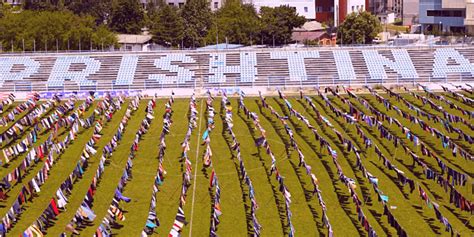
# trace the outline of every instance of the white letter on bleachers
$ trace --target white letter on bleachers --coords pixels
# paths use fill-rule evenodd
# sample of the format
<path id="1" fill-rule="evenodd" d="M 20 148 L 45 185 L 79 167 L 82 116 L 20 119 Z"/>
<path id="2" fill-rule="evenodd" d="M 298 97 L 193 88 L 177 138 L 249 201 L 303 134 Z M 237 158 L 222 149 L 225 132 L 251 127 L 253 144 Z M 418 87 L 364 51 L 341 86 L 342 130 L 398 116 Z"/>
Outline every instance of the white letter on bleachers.
<path id="1" fill-rule="evenodd" d="M 96 82 L 87 79 L 88 76 L 97 72 L 98 72 L 101 66 L 101 62 L 95 59 L 91 58 L 87 56 L 62 56 L 57 58 L 54 65 L 47 83 L 48 86 L 63 86 L 65 80 L 70 80 L 76 82 L 80 86 L 92 86 L 96 85 Z M 80 71 L 71 71 L 69 67 L 73 64 L 82 64 L 86 65 L 86 68 Z"/>
<path id="2" fill-rule="evenodd" d="M 196 61 L 192 58 L 184 54 L 170 54 L 154 60 L 154 65 L 159 69 L 175 73 L 178 75 L 174 76 L 168 76 L 165 74 L 152 74 L 147 77 L 151 80 L 155 80 L 161 84 L 171 84 L 175 83 L 180 84 L 184 83 L 187 81 L 192 81 L 195 72 L 185 68 L 178 65 L 172 65 L 171 62 L 190 63 L 195 63 Z"/>
<path id="3" fill-rule="evenodd" d="M 287 59 L 290 81 L 305 81 L 308 79 L 307 76 L 305 64 L 305 59 L 310 58 L 320 58 L 319 51 L 275 51 L 270 53 L 271 59 Z"/>
<path id="4" fill-rule="evenodd" d="M 356 79 L 356 75 L 355 72 L 349 52 L 350 51 L 344 50 L 334 50 L 333 52 L 333 56 L 335 60 L 336 67 L 338 72 L 338 76 L 340 80 L 349 80 Z"/>
<path id="5" fill-rule="evenodd" d="M 119 70 L 117 76 L 116 80 L 115 85 L 132 85 L 134 78 L 138 62 L 139 57 L 136 55 L 123 55 L 122 58 Z"/>
<path id="6" fill-rule="evenodd" d="M 418 78 L 418 75 L 408 52 L 404 49 L 396 49 L 391 51 L 394 59 L 393 61 L 383 55 L 379 54 L 377 50 L 361 50 L 363 54 L 369 74 L 372 79 L 387 79 L 387 75 L 384 67 L 388 67 L 400 75 L 404 79 L 411 79 Z"/>
<path id="7" fill-rule="evenodd" d="M 8 80 L 11 81 L 15 81 L 22 80 L 38 72 L 39 66 L 40 68 L 40 63 L 28 57 L 2 57 L 0 60 L 0 86 L 2 86 L 4 82 Z M 24 69 L 18 72 L 12 72 L 14 65 L 21 65 L 25 67 Z"/>
<path id="8" fill-rule="evenodd" d="M 257 63 L 257 59 L 256 52 L 242 52 L 240 54 L 239 65 L 233 66 L 227 66 L 227 53 L 211 53 L 209 56 L 209 73 L 214 75 L 209 75 L 209 83 L 222 83 L 226 82 L 226 74 L 240 74 L 240 82 L 254 82 L 257 75 L 257 69 L 256 67 Z"/>
<path id="9" fill-rule="evenodd" d="M 453 48 L 438 48 L 434 53 L 434 57 L 433 72 L 432 76 L 436 78 L 446 78 L 448 73 L 469 73 L 474 77 L 474 65 L 470 63 L 468 59 L 466 58 Z M 458 65 L 448 65 L 448 60 L 451 59 Z"/>

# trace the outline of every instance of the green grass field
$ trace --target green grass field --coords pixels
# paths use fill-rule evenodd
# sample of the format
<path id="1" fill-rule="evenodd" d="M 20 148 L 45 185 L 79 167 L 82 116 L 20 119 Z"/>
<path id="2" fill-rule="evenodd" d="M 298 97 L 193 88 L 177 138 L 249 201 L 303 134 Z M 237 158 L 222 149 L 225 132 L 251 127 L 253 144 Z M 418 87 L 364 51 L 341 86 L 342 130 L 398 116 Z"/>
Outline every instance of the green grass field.
<path id="1" fill-rule="evenodd" d="M 385 166 L 372 147 L 366 148 L 363 140 L 357 132 L 355 124 L 348 124 L 343 117 L 337 116 L 320 96 L 309 94 L 320 114 L 332 124 L 332 129 L 318 118 L 316 112 L 303 100 L 298 97 L 288 97 L 294 109 L 306 117 L 308 121 L 339 155 L 338 161 L 345 175 L 355 180 L 357 194 L 362 200 L 361 208 L 378 236 L 397 236 L 397 230 L 391 226 L 384 212 L 384 208 L 371 184 L 358 167 L 356 156 L 339 141 L 334 131 L 338 131 L 361 150 L 362 163 L 370 174 L 378 178 L 379 189 L 389 197 L 387 206 L 402 228 L 411 236 L 450 236 L 445 227 L 437 218 L 435 211 L 421 199 L 417 188 L 412 192 L 398 181 L 397 174 Z M 322 220 L 322 208 L 316 195 L 312 195 L 313 185 L 304 167 L 300 166 L 297 152 L 290 145 L 290 138 L 281 122 L 269 110 L 263 107 L 258 97 L 245 98 L 245 105 L 252 112 L 257 113 L 261 124 L 266 131 L 266 136 L 277 161 L 276 165 L 291 195 L 292 222 L 297 236 L 328 236 L 328 231 Z M 340 180 L 331 156 L 304 123 L 291 115 L 284 101 L 278 97 L 267 97 L 266 101 L 282 116 L 288 116 L 287 124 L 294 133 L 294 139 L 317 178 L 327 210 L 327 214 L 335 236 L 363 236 L 367 234 L 357 215 L 356 208 L 348 189 Z M 271 160 L 265 149 L 255 146 L 255 140 L 261 136 L 253 123 L 238 107 L 238 98 L 232 97 L 230 101 L 233 108 L 234 131 L 240 144 L 242 160 L 255 189 L 255 197 L 259 206 L 256 215 L 262 227 L 261 236 L 288 236 L 288 223 L 283 196 L 279 190 L 279 184 L 270 172 Z M 224 125 L 220 96 L 216 96 L 213 105 L 216 111 L 215 126 L 211 134 L 212 162 L 220 183 L 222 216 L 216 233 L 220 236 L 247 236 L 253 234 L 253 226 L 251 221 L 249 191 L 239 172 L 239 163 L 231 147 L 232 143 Z M 132 199 L 130 203 L 121 202 L 120 207 L 124 212 L 126 219 L 113 225 L 112 234 L 120 236 L 139 236 L 145 225 L 149 210 L 154 180 L 158 166 L 158 143 L 163 124 L 164 105 L 168 99 L 157 99 L 151 126 L 139 143 L 139 148 L 133 161 L 132 176 L 124 188 L 123 195 Z M 167 173 L 156 197 L 156 211 L 161 225 L 155 229 L 154 236 L 167 236 L 175 219 L 181 189 L 183 168 L 181 143 L 184 138 L 188 124 L 188 99 L 177 99 L 172 106 L 173 111 L 171 131 L 166 137 L 166 151 L 163 164 Z M 412 158 L 399 146 L 395 147 L 392 141 L 381 138 L 378 130 L 362 122 L 356 123 L 372 142 L 390 162 L 426 191 L 431 201 L 439 204 L 440 213 L 449 221 L 455 234 L 466 236 L 474 236 L 474 219 L 470 212 L 461 210 L 451 203 L 449 194 L 435 180 L 427 179 L 420 165 L 414 165 Z M 209 187 L 211 169 L 204 167 L 202 157 L 205 150 L 201 137 L 207 124 L 206 98 L 198 98 L 197 105 L 199 120 L 190 140 L 189 158 L 192 162 L 193 174 L 184 209 L 187 222 L 182 231 L 182 236 L 209 236 L 212 194 Z M 142 99 L 125 128 L 123 138 L 108 161 L 95 193 L 92 209 L 96 216 L 95 220 L 79 227 L 75 226 L 81 236 L 93 236 L 106 214 L 125 166 L 135 134 L 146 114 L 145 109 L 149 99 Z M 73 170 L 79 160 L 84 146 L 93 134 L 93 127 L 82 130 L 64 153 L 60 155 L 39 193 L 35 193 L 33 199 L 22 206 L 22 213 L 9 230 L 6 236 L 19 236 L 37 219 L 48 206 L 56 191 Z M 100 141 L 96 144 L 97 154 L 89 158 L 89 164 L 82 177 L 75 182 L 66 206 L 49 224 L 45 231 L 45 236 L 73 235 L 64 229 L 73 218 L 87 193 L 98 166 L 103 149 L 116 132 L 128 104 L 128 99 L 114 115 L 111 121 L 104 124 Z M 443 148 L 440 140 L 393 110 L 388 110 L 370 94 L 360 94 L 370 105 L 382 113 L 396 119 L 409 129 L 448 166 L 467 175 L 468 179 L 465 186 L 455 185 L 456 190 L 470 201 L 474 202 L 474 161 L 453 156 L 451 150 Z M 446 130 L 442 124 L 426 119 L 396 99 L 380 91 L 381 95 L 401 110 L 418 117 L 451 138 L 454 142 L 472 155 L 474 151 L 474 146 Z M 11 208 L 23 186 L 36 175 L 43 165 L 39 163 L 30 167 L 21 182 L 10 189 L 5 200 L 0 201 L 0 218 L 4 217 Z M 413 151 L 434 171 L 441 172 L 436 160 L 421 153 L 397 126 L 384 121 L 383 125 Z M 442 117 L 442 114 L 408 94 L 402 94 L 403 98 L 427 113 Z M 26 153 L 0 168 L 1 179 L 20 164 Z M 349 112 L 349 106 L 336 97 L 328 94 L 331 104 L 343 112 Z M 356 108 L 366 114 L 374 115 L 357 100 L 344 94 L 345 98 Z M 474 119 L 438 101 L 448 113 L 464 118 L 472 123 Z M 448 94 L 443 95 L 464 110 L 473 111 L 474 107 L 452 97 Z M 474 136 L 474 131 L 463 123 L 451 123 L 470 136 Z M 37 137 L 40 143 L 47 139 L 50 132 L 46 132 Z M 97 100 L 83 116 L 89 116 L 97 105 Z M 59 132 L 60 139 L 66 136 L 67 130 L 62 128 Z"/>

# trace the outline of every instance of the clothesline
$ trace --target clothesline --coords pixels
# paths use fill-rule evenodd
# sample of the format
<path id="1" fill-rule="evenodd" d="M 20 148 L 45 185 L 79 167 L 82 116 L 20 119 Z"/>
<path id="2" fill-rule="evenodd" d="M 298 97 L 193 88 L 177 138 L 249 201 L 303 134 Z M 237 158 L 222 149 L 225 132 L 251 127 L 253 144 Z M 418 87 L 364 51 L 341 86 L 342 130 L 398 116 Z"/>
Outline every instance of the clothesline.
<path id="1" fill-rule="evenodd" d="M 38 118 L 47 113 L 54 108 L 60 103 L 60 97 L 54 96 L 45 103 L 41 104 L 40 106 L 36 106 L 36 101 L 34 107 L 29 110 L 29 111 L 16 121 L 13 125 L 0 135 L 0 145 L 8 144 L 13 141 L 19 138 L 24 131 L 26 127 L 30 127 L 38 122 Z"/>
<path id="2" fill-rule="evenodd" d="M 266 138 L 266 132 L 263 127 L 260 123 L 258 117 L 256 113 L 252 112 L 245 106 L 244 101 L 244 94 L 241 93 L 239 101 L 239 108 L 243 109 L 246 115 L 251 118 L 255 126 L 260 132 L 260 137 L 256 139 L 256 147 L 263 147 L 266 149 L 266 153 L 271 157 L 272 163 L 270 170 L 270 174 L 275 174 L 275 178 L 279 184 L 279 189 L 282 195 L 285 199 L 285 207 L 287 216 L 288 226 L 288 236 L 295 236 L 295 231 L 293 226 L 291 216 L 292 218 L 292 213 L 290 208 L 291 200 L 291 194 L 290 192 L 284 183 L 284 177 L 280 173 L 276 165 L 276 159 Z M 302 158 L 302 159 L 304 163 L 304 158 Z"/>
<path id="3" fill-rule="evenodd" d="M 221 103 L 221 113 L 225 111 L 224 120 L 225 127 L 229 133 L 231 137 L 233 142 L 231 146 L 232 150 L 236 152 L 236 157 L 239 162 L 239 168 L 241 179 L 247 184 L 249 191 L 249 197 L 251 202 L 250 215 L 252 219 L 253 231 L 253 236 L 260 237 L 262 227 L 259 222 L 256 215 L 256 211 L 259 207 L 255 196 L 255 190 L 252 182 L 244 165 L 244 163 L 241 157 L 240 143 L 239 143 L 233 130 L 233 119 L 232 106 L 225 93 L 223 93 Z"/>
<path id="4" fill-rule="evenodd" d="M 39 218 L 30 225 L 23 233 L 27 235 L 30 231 L 34 230 L 36 225 L 45 234 L 49 226 L 49 224 L 52 220 L 56 219 L 59 214 L 63 211 L 68 203 L 68 197 L 71 193 L 73 186 L 78 180 L 83 178 L 83 174 L 85 170 L 88 166 L 89 158 L 97 153 L 95 146 L 99 140 L 97 139 L 93 142 L 89 142 L 85 145 L 85 149 L 83 151 L 83 156 L 73 171 L 68 177 L 61 185 L 53 196 L 50 201 L 50 205 L 43 211 Z M 90 216 L 96 216 L 90 208 L 90 206 L 84 205 L 81 209 Z M 121 106 L 115 104 L 109 108 L 114 112 L 120 110 Z M 96 126 L 94 129 L 94 134 L 100 134 L 102 129 Z M 88 193 L 89 197 L 92 197 L 93 193 L 93 190 L 89 188 Z M 99 164 L 99 169 L 103 168 Z"/>
<path id="5" fill-rule="evenodd" d="M 126 165 L 122 173 L 123 173 L 115 189 L 115 193 L 109 208 L 106 215 L 97 229 L 94 236 L 111 236 L 112 232 L 113 224 L 118 221 L 124 221 L 125 219 L 124 211 L 120 206 L 121 201 L 129 202 L 132 200 L 122 194 L 124 190 L 126 185 L 131 178 L 132 171 L 133 165 L 133 161 L 136 157 L 136 153 L 139 148 L 139 144 L 143 135 L 147 133 L 149 129 L 154 118 L 154 109 L 156 106 L 156 96 L 148 102 L 146 109 L 146 114 L 142 121 L 138 130 L 136 131 L 134 140 L 130 148 L 130 152 L 128 156 Z M 139 102 L 142 96 L 136 96 L 132 106 L 127 109 L 127 112 L 130 114 L 134 111 L 138 110 Z"/>
<path id="6" fill-rule="evenodd" d="M 165 105 L 165 112 L 163 116 L 163 125 L 162 130 L 159 141 L 159 150 L 158 155 L 159 165 L 155 177 L 152 192 L 150 204 L 149 211 L 147 219 L 145 226 L 142 231 L 142 236 L 152 235 L 156 227 L 160 226 L 160 222 L 157 216 L 156 204 L 156 196 L 159 190 L 159 186 L 163 184 L 165 178 L 166 172 L 164 168 L 163 163 L 166 147 L 165 139 L 166 135 L 170 133 L 170 128 L 173 121 L 171 120 L 173 112 L 172 107 L 174 100 L 174 91 L 168 101 Z"/>
<path id="7" fill-rule="evenodd" d="M 38 102 L 40 98 L 39 94 L 34 94 L 31 98 L 20 104 L 19 104 L 9 112 L 1 118 L 0 119 L 0 126 L 7 126 L 9 122 L 12 122 L 16 120 L 16 116 L 21 114 L 27 111 L 26 115 L 30 112 L 36 107 Z"/>
<path id="8" fill-rule="evenodd" d="M 425 112 L 421 112 L 430 120 L 433 119 L 438 122 L 442 122 L 446 130 L 451 133 L 455 132 L 458 133 L 459 137 L 472 144 L 474 141 L 473 137 L 465 133 L 460 129 L 453 126 L 449 123 L 450 118 L 461 121 L 468 126 L 472 131 L 473 125 L 469 122 L 459 117 L 453 115 L 443 110 L 438 110 L 445 115 L 446 119 L 440 117 L 433 114 L 429 114 Z M 441 140 L 444 148 L 459 149 L 463 153 L 470 154 L 458 145 L 447 136 L 442 133 L 436 129 L 430 126 L 425 122 L 418 118 L 414 118 L 414 117 L 402 111 L 402 114 L 404 114 L 404 117 L 409 117 L 411 122 L 412 121 L 419 124 L 424 131 L 431 131 L 431 135 L 436 134 L 437 137 L 442 139 Z M 408 108 L 413 108 L 417 111 L 421 111 L 422 109 L 410 103 L 404 98 L 398 94 L 384 87 L 384 89 L 390 94 L 388 95 L 394 96 L 406 104 Z M 417 95 L 412 92 L 410 92 L 415 98 L 419 98 L 423 100 L 430 100 L 426 98 L 418 95 Z"/>
<path id="9" fill-rule="evenodd" d="M 398 170 L 395 166 L 393 166 L 389 160 L 385 158 L 378 147 L 376 145 L 375 147 L 375 151 L 378 156 L 384 160 L 384 165 L 390 169 L 392 170 L 392 169 L 396 171 L 398 176 L 402 183 L 404 183 L 408 182 L 410 185 L 411 191 L 413 191 L 415 186 L 413 181 L 407 178 L 404 175 L 403 171 Z M 452 228 L 447 219 L 443 217 L 443 218 L 438 217 L 438 218 L 447 228 L 447 230 L 454 232 Z M 387 214 L 389 213 L 388 209 L 385 209 L 384 212 L 388 216 L 389 220 L 394 220 L 392 214 Z M 454 188 L 455 187 L 451 185 L 441 177 L 438 178 L 438 183 L 440 183 L 440 178 L 448 185 L 452 188 Z M 418 159 L 416 157 L 416 161 L 421 164 L 423 164 L 426 168 L 426 164 L 425 164 Z M 336 94 L 339 98 L 343 99 L 340 95 L 336 93 Z M 418 187 L 421 191 L 422 189 L 420 185 L 419 184 Z M 469 201 L 466 205 L 470 205 Z M 407 150 L 409 148 L 403 147 Z M 412 155 L 416 156 L 413 152 Z M 438 211 L 437 211 L 437 217 L 438 215 Z"/>
<path id="10" fill-rule="evenodd" d="M 10 93 L 7 98 L 1 101 L 0 106 L 0 115 L 4 113 L 6 110 L 5 111 L 5 106 L 10 106 L 11 105 L 14 103 L 16 96 L 12 93 Z M 8 111 L 9 107 L 7 109 Z"/>
<path id="11" fill-rule="evenodd" d="M 174 223 L 169 233 L 169 236 L 177 237 L 180 236 L 182 229 L 187 223 L 184 213 L 184 208 L 186 201 L 188 187 L 189 187 L 191 183 L 192 173 L 192 164 L 188 156 L 188 152 L 190 149 L 189 145 L 191 136 L 193 131 L 197 126 L 198 114 L 196 100 L 194 93 L 191 97 L 189 104 L 189 112 L 188 129 L 182 145 L 183 152 L 182 153 L 181 160 L 183 160 L 185 168 L 183 174 L 183 178 L 181 188 L 180 201 Z"/>
<path id="12" fill-rule="evenodd" d="M 440 140 L 444 148 L 450 148 L 455 158 L 458 151 L 459 150 L 460 155 L 466 159 L 470 160 L 474 160 L 474 156 L 472 156 L 469 152 L 465 150 L 454 142 L 447 136 L 442 133 L 436 129 L 430 126 L 425 122 L 419 118 L 411 115 L 408 113 L 393 105 L 386 99 L 379 95 L 376 91 L 369 88 L 371 92 L 379 102 L 384 104 L 385 107 L 391 110 L 394 110 L 400 115 L 406 119 L 408 118 L 411 123 L 419 124 L 423 131 L 430 132 L 430 135 L 436 135 Z M 417 115 L 422 115 L 430 119 L 435 118 L 440 121 L 444 121 L 442 118 L 428 114 L 417 107 L 411 104 L 407 100 L 401 99 L 406 102 L 408 107 L 417 111 Z M 444 124 L 447 129 L 451 128 L 448 122 Z M 412 133 L 408 128 L 404 127 L 402 128 Z M 416 143 L 424 143 L 420 141 Z M 467 141 L 472 140 L 471 138 Z"/>
<path id="13" fill-rule="evenodd" d="M 3 187 L 1 193 L 6 194 L 11 188 L 13 186 L 22 181 L 22 178 L 27 175 L 27 170 L 37 163 L 49 154 L 53 150 L 51 150 L 55 144 L 53 141 L 54 140 L 52 134 L 45 140 L 46 141 L 30 151 L 19 165 L 11 172 L 6 175 L 2 180 Z M 68 122 L 70 122 L 70 135 L 72 136 L 78 132 L 79 128 L 79 123 L 76 123 L 76 121 L 80 120 L 81 115 L 91 106 L 92 102 L 91 100 L 87 100 L 82 104 L 81 104 L 74 114 L 77 116 L 70 116 L 67 118 L 60 118 L 63 119 L 67 119 Z M 33 135 L 32 133 L 31 137 L 26 138 L 28 142 L 24 142 L 24 146 L 32 146 L 37 140 L 37 133 L 35 129 Z M 0 198 L 4 199 L 3 195 L 0 194 Z M 83 127 L 87 125 L 84 122 Z M 87 126 L 90 126 L 89 122 Z M 25 152 L 27 151 L 25 147 Z"/>
<path id="14" fill-rule="evenodd" d="M 0 225 L 0 233 L 5 233 L 12 228 L 12 224 L 17 221 L 17 219 L 21 214 L 23 204 L 34 199 L 34 193 L 40 192 L 40 188 L 46 181 L 48 179 L 50 170 L 66 149 L 77 134 L 72 135 L 69 132 L 63 141 L 59 142 L 51 149 L 55 152 L 50 152 L 43 166 L 37 174 L 27 184 L 23 186 L 18 196 L 6 215 L 2 218 L 2 222 Z M 100 140 L 100 135 L 95 132 L 100 131 L 96 125 L 94 128 L 94 133 L 88 143 L 94 145 L 99 138 Z M 87 145 L 82 152 L 81 159 L 85 159 L 90 156 L 90 146 Z M 106 111 L 101 105 L 105 104 L 102 100 L 96 110 L 103 115 Z M 43 226 L 41 222 L 33 225 L 30 229 L 40 230 Z M 91 123 L 95 121 L 95 117 L 91 116 L 92 120 Z M 81 171 L 77 165 L 75 171 Z M 54 158 L 53 153 L 59 157 Z M 100 120 L 95 123 L 100 125 Z"/>
<path id="15" fill-rule="evenodd" d="M 419 141 L 418 137 L 414 136 L 409 129 L 404 126 L 396 119 L 392 117 L 386 115 L 382 113 L 370 105 L 369 102 L 362 98 L 347 90 L 348 95 L 356 99 L 357 100 L 374 114 L 376 115 L 376 117 L 365 115 L 350 104 L 352 106 L 351 113 L 355 116 L 361 116 L 364 120 L 369 126 L 376 126 L 380 132 L 382 137 L 392 140 L 395 146 L 401 145 L 408 154 L 409 148 L 402 143 L 402 139 L 390 133 L 388 128 L 383 125 L 383 121 L 387 121 L 391 124 L 395 123 L 402 131 L 402 133 L 407 134 L 407 139 L 413 142 L 415 146 L 422 144 L 425 149 L 421 149 L 426 153 L 422 154 L 436 159 L 438 165 L 444 173 L 453 174 L 455 173 L 457 175 L 451 175 L 454 179 L 456 185 L 464 185 L 468 178 L 468 176 L 451 168 L 442 161 L 433 151 L 429 150 L 427 146 L 423 143 Z"/>
<path id="16" fill-rule="evenodd" d="M 444 86 L 441 86 L 445 92 L 448 92 L 452 94 L 453 96 L 454 97 L 458 99 L 461 98 L 462 102 L 470 105 L 474 105 L 474 100 L 463 95 L 457 92 L 451 90 Z M 423 86 L 421 87 L 425 89 L 425 91 L 428 89 Z M 469 92 L 472 93 L 472 92 L 473 91 Z"/>
<path id="17" fill-rule="evenodd" d="M 378 182 L 378 178 L 369 173 L 363 164 L 360 156 L 361 152 L 352 141 L 348 138 L 342 135 L 342 133 L 332 126 L 329 126 L 328 123 L 323 123 L 331 130 L 336 134 L 342 144 L 347 147 L 348 151 L 352 151 L 357 158 L 357 162 L 356 166 L 364 173 L 364 177 L 368 179 L 369 183 L 371 183 L 373 188 L 377 195 L 379 200 L 385 206 L 388 201 L 388 196 L 384 195 L 382 191 L 379 189 Z M 290 116 L 296 116 L 299 120 L 308 121 L 306 125 L 310 124 L 308 120 L 291 106 L 291 104 L 286 98 L 282 92 L 280 92 L 280 98 L 284 100 L 290 112 Z M 337 113 L 341 114 L 342 112 L 338 110 L 326 99 L 326 103 L 332 108 L 333 112 L 337 112 Z M 406 232 L 401 228 L 397 228 L 399 235 L 406 236 Z M 310 106 L 314 109 L 317 109 L 314 105 Z M 317 114 L 321 115 L 318 110 Z M 308 101 L 312 103 L 309 99 Z"/>
<path id="18" fill-rule="evenodd" d="M 469 200 L 462 195 L 456 190 L 454 185 L 462 184 L 466 181 L 457 172 L 448 168 L 447 172 L 448 174 L 448 179 L 444 179 L 443 175 L 429 168 L 418 156 L 402 143 L 400 142 L 401 145 L 407 154 L 408 153 L 412 157 L 413 161 L 423 167 L 424 172 L 428 179 L 434 180 L 448 193 L 448 186 L 450 189 L 450 203 L 454 203 L 456 207 L 464 211 L 474 211 L 474 203 Z M 384 165 L 391 170 L 395 170 L 399 178 L 403 184 L 409 182 L 411 191 L 415 190 L 414 189 L 414 182 L 403 175 L 403 172 L 395 168 L 381 153 L 380 149 L 375 145 L 375 151 L 384 161 Z M 338 93 L 337 96 L 350 105 L 351 110 L 356 111 L 360 114 L 364 114 L 351 105 L 348 101 L 341 97 Z M 366 137 L 362 130 L 357 126 L 357 131 L 361 136 Z M 422 151 L 425 156 L 428 152 L 422 143 Z M 452 183 L 449 183 L 449 178 L 451 175 L 453 178 Z M 387 133 L 392 137 L 396 137 L 391 134 L 387 129 Z M 360 120 L 354 120 L 360 123 Z M 377 123 L 381 126 L 381 123 Z M 438 163 L 442 163 L 440 160 Z M 371 125 L 368 123 L 369 127 Z M 365 115 L 361 116 L 364 117 Z"/>
<path id="19" fill-rule="evenodd" d="M 107 161 L 112 155 L 112 153 L 118 145 L 121 140 L 127 124 L 131 116 L 131 111 L 129 106 L 126 112 L 122 119 L 116 132 L 110 141 L 105 146 L 103 149 L 103 152 L 99 161 L 99 165 L 97 169 L 87 192 L 79 208 L 77 209 L 73 218 L 66 226 L 66 230 L 74 233 L 75 235 L 80 233 L 75 229 L 74 225 L 78 226 L 82 224 L 87 220 L 92 221 L 94 220 L 96 216 L 92 208 L 94 197 L 97 187 L 101 180 L 103 172 L 105 171 L 105 165 Z M 64 210 L 67 203 L 66 195 L 61 196 L 62 190 L 58 189 L 57 193 L 58 206 Z M 61 235 L 66 236 L 66 232 Z M 121 110 L 118 107 L 117 110 Z"/>
<path id="20" fill-rule="evenodd" d="M 2 162 L 9 163 L 12 159 L 17 157 L 24 153 L 29 151 L 33 144 L 38 140 L 38 136 L 49 131 L 54 127 L 54 129 L 51 133 L 51 138 L 56 138 L 57 132 L 59 128 L 67 125 L 61 120 L 65 119 L 62 117 L 73 110 L 75 105 L 75 98 L 71 97 L 64 105 L 58 105 L 53 113 L 45 118 L 41 119 L 41 121 L 31 126 L 33 130 L 29 132 L 23 140 L 16 144 L 2 150 L 3 156 Z M 48 126 L 45 125 L 45 120 L 49 121 L 47 124 Z M 14 141 L 12 140 L 10 143 Z"/>
<path id="21" fill-rule="evenodd" d="M 424 91 L 429 95 L 427 96 L 437 100 L 443 102 L 448 105 L 452 109 L 458 110 L 460 112 L 464 115 L 470 116 L 468 117 L 473 119 L 474 115 L 474 111 L 469 111 L 457 105 L 443 96 L 442 95 L 438 95 L 430 91 L 424 86 L 420 84 L 417 84 L 422 87 Z M 412 94 L 416 98 L 420 100 L 425 104 L 428 102 L 432 108 L 438 110 L 442 110 L 439 112 L 446 112 L 442 109 L 443 107 L 442 106 L 438 106 L 433 102 L 429 99 L 423 96 L 417 95 L 412 92 L 409 94 Z M 458 119 L 464 123 L 465 123 L 465 119 Z M 453 117 L 460 117 L 458 116 L 454 116 L 451 114 L 447 113 L 447 114 L 452 116 Z M 470 126 L 471 129 L 473 129 L 473 126 Z"/>
<path id="22" fill-rule="evenodd" d="M 321 189 L 320 191 L 319 186 L 319 181 L 316 176 L 312 171 L 312 167 L 306 163 L 303 153 L 300 149 L 294 137 L 292 129 L 288 125 L 286 121 L 288 118 L 279 115 L 271 106 L 266 103 L 266 99 L 260 92 L 260 100 L 264 108 L 270 109 L 271 113 L 276 116 L 279 121 L 281 122 L 290 138 L 290 142 L 293 147 L 298 154 L 299 160 L 299 166 L 305 167 L 306 173 L 309 177 L 313 185 L 313 195 L 317 194 L 320 206 L 321 205 L 323 217 L 322 219 L 324 224 L 328 230 L 328 236 L 333 236 L 333 232 L 332 227 L 327 216 L 327 211 L 325 203 L 322 197 Z M 295 115 L 299 120 L 303 120 L 306 125 L 311 129 L 313 128 L 309 121 L 309 120 L 292 108 L 290 102 L 286 98 L 280 91 L 280 98 L 284 99 L 285 102 L 290 109 L 290 115 Z"/>
<path id="23" fill-rule="evenodd" d="M 211 141 L 211 133 L 215 126 L 215 119 L 214 121 L 215 114 L 215 110 L 212 104 L 214 99 L 208 90 L 208 95 L 206 103 L 207 117 L 207 126 L 205 131 L 202 137 L 204 146 L 206 144 L 206 149 L 203 156 L 203 160 L 204 166 L 212 169 L 210 177 L 210 184 L 209 188 L 214 190 L 211 191 L 212 207 L 210 217 L 210 232 L 209 236 L 213 237 L 217 237 L 217 232 L 218 226 L 220 222 L 219 217 L 223 214 L 220 205 L 220 188 L 217 175 L 213 166 L 212 158 Z"/>
<path id="24" fill-rule="evenodd" d="M 368 233 L 369 236 L 377 236 L 376 232 L 370 224 L 365 216 L 361 207 L 362 203 L 355 190 L 356 186 L 355 184 L 355 180 L 347 177 L 343 172 L 342 168 L 337 160 L 338 156 L 337 151 L 333 149 L 330 145 L 317 131 L 312 125 L 311 127 L 312 131 L 315 136 L 316 140 L 320 140 L 320 146 L 322 147 L 326 146 L 329 153 L 332 157 L 335 165 L 338 171 L 341 181 L 343 181 L 349 189 L 350 194 L 354 203 L 356 206 L 356 211 L 358 214 L 359 218 L 358 218 L 362 225 Z M 324 117 L 323 117 L 309 97 L 305 96 L 306 101 L 318 116 L 319 121 L 325 121 L 322 124 L 326 125 L 329 129 L 333 130 L 333 125 Z M 350 148 L 355 152 L 357 158 L 360 159 L 360 157 L 356 154 L 359 154 L 352 149 L 354 148 L 351 144 Z M 357 166 L 360 168 L 361 162 L 358 162 Z M 366 172 L 364 172 L 364 177 L 368 177 Z M 349 143 L 344 144 L 349 148 Z M 373 180 L 368 180 L 373 184 Z"/>
<path id="25" fill-rule="evenodd" d="M 391 164 L 391 162 L 382 155 L 380 149 L 376 146 L 375 145 L 376 152 L 379 156 L 380 159 L 381 157 L 384 161 L 384 165 L 390 169 L 395 170 L 400 180 L 403 184 L 405 183 L 409 183 L 411 191 L 413 191 L 415 186 L 414 181 L 410 179 L 409 179 L 405 176 L 404 175 L 403 171 L 397 169 L 396 167 Z M 389 219 L 393 224 L 391 225 L 396 228 L 400 226 L 396 221 L 393 216 L 388 209 L 384 209 L 384 213 Z M 443 224 L 447 223 L 450 225 L 448 221 L 446 220 Z M 420 189 L 422 187 L 418 185 Z"/>

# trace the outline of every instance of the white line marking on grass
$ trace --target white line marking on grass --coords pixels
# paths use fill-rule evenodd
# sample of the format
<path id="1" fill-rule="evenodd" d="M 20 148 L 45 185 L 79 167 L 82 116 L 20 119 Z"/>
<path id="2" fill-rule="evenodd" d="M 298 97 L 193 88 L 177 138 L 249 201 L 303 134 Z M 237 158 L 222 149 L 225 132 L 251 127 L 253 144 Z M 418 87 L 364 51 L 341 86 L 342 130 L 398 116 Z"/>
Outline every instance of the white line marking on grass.
<path id="1" fill-rule="evenodd" d="M 203 103 L 203 99 L 201 99 L 201 103 L 200 104 L 201 108 L 200 109 L 200 113 L 198 123 L 199 121 L 199 127 L 196 145 L 196 149 L 195 168 L 194 176 L 193 189 L 192 200 L 191 215 L 190 224 L 189 235 L 190 237 L 192 236 L 193 216 L 194 207 L 195 199 L 196 184 L 198 165 L 198 161 L 200 145 L 200 139 L 199 139 L 201 135 L 202 121 L 201 123 L 202 117 Z"/>

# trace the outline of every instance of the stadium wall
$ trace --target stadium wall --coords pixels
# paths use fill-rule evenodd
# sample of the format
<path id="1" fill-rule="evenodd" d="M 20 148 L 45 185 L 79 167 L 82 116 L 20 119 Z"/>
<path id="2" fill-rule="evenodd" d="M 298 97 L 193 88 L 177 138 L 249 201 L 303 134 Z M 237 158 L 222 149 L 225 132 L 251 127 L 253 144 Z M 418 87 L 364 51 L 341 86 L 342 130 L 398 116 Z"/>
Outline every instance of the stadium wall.
<path id="1" fill-rule="evenodd" d="M 0 92 L 60 92 L 83 91 L 141 91 L 145 90 L 164 91 L 168 89 L 188 93 L 198 89 L 215 89 L 228 88 L 229 90 L 242 88 L 249 89 L 294 88 L 333 85 L 346 85 L 355 86 L 371 84 L 401 84 L 463 82 L 474 82 L 474 47 L 439 47 L 437 48 L 355 48 L 308 49 L 277 50 L 273 49 L 238 51 L 233 50 L 219 51 L 170 51 L 143 53 L 98 53 L 68 54 L 4 55 L 0 58 Z"/>

